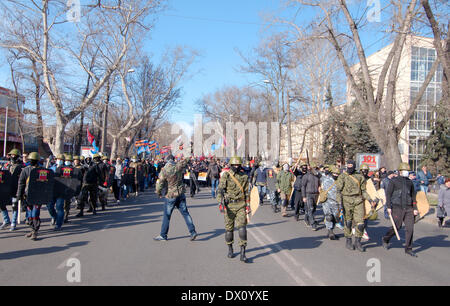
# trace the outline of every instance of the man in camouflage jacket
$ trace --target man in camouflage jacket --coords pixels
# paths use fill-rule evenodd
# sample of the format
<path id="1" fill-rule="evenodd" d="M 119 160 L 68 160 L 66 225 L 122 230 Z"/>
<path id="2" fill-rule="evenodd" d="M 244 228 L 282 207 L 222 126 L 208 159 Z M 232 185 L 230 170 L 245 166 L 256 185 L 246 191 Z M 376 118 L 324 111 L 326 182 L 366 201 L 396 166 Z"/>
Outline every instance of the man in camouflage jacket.
<path id="1" fill-rule="evenodd" d="M 363 175 L 356 173 L 356 164 L 352 159 L 347 162 L 347 172 L 340 174 L 336 182 L 337 191 L 342 198 L 342 203 L 344 207 L 345 217 L 345 227 L 346 247 L 351 250 L 357 249 L 362 252 L 365 251 L 361 244 L 361 240 L 364 230 L 364 200 L 370 198 L 366 191 L 366 181 Z M 355 227 L 355 244 L 352 244 L 352 228 Z"/>
<path id="2" fill-rule="evenodd" d="M 217 199 L 220 204 L 220 210 L 224 212 L 225 218 L 225 241 L 229 248 L 228 253 L 229 259 L 234 257 L 233 251 L 234 229 L 235 227 L 239 233 L 239 244 L 241 248 L 240 261 L 247 262 L 245 251 L 247 244 L 247 232 L 246 228 L 247 222 L 247 215 L 250 210 L 249 205 L 250 201 L 248 177 L 244 172 L 241 166 L 242 165 L 242 161 L 240 157 L 232 157 L 229 162 L 231 167 L 229 171 L 224 172 L 219 182 L 218 188 Z"/>
<path id="3" fill-rule="evenodd" d="M 184 218 L 191 237 L 191 241 L 196 239 L 197 235 L 193 221 L 188 211 L 186 203 L 185 190 L 183 180 L 184 172 L 189 160 L 188 159 L 175 163 L 173 155 L 169 155 L 167 158 L 167 163 L 161 171 L 156 184 L 156 194 L 161 198 L 163 195 L 163 190 L 167 190 L 163 213 L 163 218 L 160 235 L 153 239 L 157 241 L 167 241 L 167 236 L 169 229 L 171 214 L 176 206 Z"/>

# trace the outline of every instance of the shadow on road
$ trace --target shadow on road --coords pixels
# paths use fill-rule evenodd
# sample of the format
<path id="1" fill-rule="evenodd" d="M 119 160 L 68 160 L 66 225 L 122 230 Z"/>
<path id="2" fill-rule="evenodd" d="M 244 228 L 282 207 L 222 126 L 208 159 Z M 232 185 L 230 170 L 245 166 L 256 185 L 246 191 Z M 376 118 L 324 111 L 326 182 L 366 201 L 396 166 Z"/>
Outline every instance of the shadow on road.
<path id="1" fill-rule="evenodd" d="M 75 247 L 79 247 L 87 245 L 90 242 L 86 241 L 79 241 L 81 242 L 76 242 L 70 243 L 65 246 L 58 246 L 39 248 L 35 248 L 24 250 L 15 251 L 6 253 L 0 253 L 0 260 L 16 259 L 18 258 L 30 256 L 47 254 L 59 252 Z"/>
<path id="2" fill-rule="evenodd" d="M 292 251 L 290 250 L 309 249 L 318 248 L 322 243 L 323 237 L 300 237 L 286 240 L 276 243 L 250 249 L 247 250 L 247 253 L 251 253 L 256 252 L 261 250 L 270 249 L 270 250 L 252 257 L 249 257 L 250 263 L 257 259 L 263 257 L 267 256 L 273 253 L 277 253 L 283 250 L 287 250 Z"/>
<path id="3" fill-rule="evenodd" d="M 450 241 L 443 241 L 449 237 L 446 235 L 437 235 L 439 236 L 435 236 L 423 237 L 415 241 L 416 242 L 421 246 L 418 249 L 414 250 L 417 254 L 430 248 L 440 247 L 447 248 L 449 248 L 450 246 Z"/>
<path id="4" fill-rule="evenodd" d="M 58 232 L 53 231 L 47 227 L 51 223 L 51 218 L 41 218 L 43 227 L 39 232 L 39 240 L 50 239 L 81 234 L 96 231 L 100 231 L 108 228 L 110 229 L 134 226 L 158 221 L 162 214 L 154 214 L 163 210 L 163 206 L 155 195 L 147 193 L 137 198 L 129 198 L 128 200 L 122 201 L 121 205 L 108 206 L 105 211 L 97 210 L 97 215 L 93 215 L 85 212 L 84 218 L 74 218 L 79 211 L 75 209 L 71 209 L 71 214 L 69 218 L 70 222 L 63 225 L 63 230 Z M 24 235 L 22 234 L 18 235 L 9 232 L 5 233 L 7 235 L 1 235 L 0 239 L 11 238 Z M 20 230 L 29 230 L 28 225 L 18 228 Z M 114 202 L 108 201 L 110 205 Z M 43 210 L 46 208 L 43 205 Z"/>

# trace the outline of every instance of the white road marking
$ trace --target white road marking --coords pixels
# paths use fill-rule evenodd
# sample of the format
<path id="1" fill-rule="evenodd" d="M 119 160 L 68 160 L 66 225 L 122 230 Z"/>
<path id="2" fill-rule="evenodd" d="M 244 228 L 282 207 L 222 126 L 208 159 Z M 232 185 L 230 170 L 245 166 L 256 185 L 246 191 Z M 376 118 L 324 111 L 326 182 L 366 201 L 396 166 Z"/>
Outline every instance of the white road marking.
<path id="1" fill-rule="evenodd" d="M 72 254 L 67 259 L 63 261 L 64 262 L 60 264 L 57 268 L 58 269 L 62 269 L 66 267 L 66 265 L 67 261 L 71 258 L 76 258 L 80 253 L 78 252 L 76 252 Z"/>
<path id="2" fill-rule="evenodd" d="M 273 258 L 281 267 L 285 272 L 289 274 L 289 276 L 299 285 L 303 285 L 303 286 L 307 285 L 296 275 L 292 272 L 292 271 L 277 254 L 273 252 L 273 250 L 267 247 L 264 248 L 268 250 L 271 254 L 269 255 L 273 257 Z M 253 236 L 253 237 L 259 244 L 259 245 L 263 247 L 267 245 L 267 244 L 260 240 L 260 238 L 251 231 L 248 232 Z"/>
<path id="3" fill-rule="evenodd" d="M 325 286 L 325 284 L 316 278 L 314 278 L 312 273 L 305 267 L 300 263 L 286 250 L 285 250 L 265 233 L 262 229 L 256 227 L 252 227 L 252 229 L 254 229 L 261 235 L 271 244 L 276 248 L 279 253 L 284 255 L 294 266 L 299 267 L 304 274 L 313 282 L 321 286 Z M 285 268 L 282 266 L 285 271 L 287 272 L 292 276 L 291 274 L 293 274 L 289 268 L 289 267 Z M 256 235 L 250 231 L 249 231 L 255 238 L 256 240 Z M 257 239 L 259 243 L 263 246 L 259 241 L 261 239 Z M 284 261 L 283 264 L 285 266 Z"/>

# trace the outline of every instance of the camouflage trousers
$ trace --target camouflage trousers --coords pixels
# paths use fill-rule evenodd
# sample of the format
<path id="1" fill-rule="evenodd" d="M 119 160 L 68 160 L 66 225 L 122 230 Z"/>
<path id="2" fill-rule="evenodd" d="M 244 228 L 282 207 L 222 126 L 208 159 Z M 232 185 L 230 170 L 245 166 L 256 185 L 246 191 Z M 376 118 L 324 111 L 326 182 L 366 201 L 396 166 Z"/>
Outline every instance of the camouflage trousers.
<path id="1" fill-rule="evenodd" d="M 246 204 L 244 200 L 240 202 L 232 203 L 228 204 L 224 215 L 225 221 L 225 228 L 226 232 L 233 232 L 235 228 L 239 229 L 247 225 Z M 246 245 L 247 241 L 240 238 L 239 245 Z"/>
<path id="2" fill-rule="evenodd" d="M 334 229 L 336 223 L 339 222 L 339 212 L 340 212 L 339 208 L 339 204 L 335 201 L 328 199 L 327 201 L 322 204 L 323 214 L 324 212 L 325 218 L 325 225 L 327 229 Z"/>
<path id="3" fill-rule="evenodd" d="M 364 201 L 359 197 L 349 197 L 344 196 L 343 199 L 344 214 L 345 224 L 345 228 L 344 233 L 346 238 L 352 237 L 352 228 L 355 228 L 355 237 L 360 238 L 363 236 L 364 230 L 364 212 L 365 214 L 364 205 Z"/>

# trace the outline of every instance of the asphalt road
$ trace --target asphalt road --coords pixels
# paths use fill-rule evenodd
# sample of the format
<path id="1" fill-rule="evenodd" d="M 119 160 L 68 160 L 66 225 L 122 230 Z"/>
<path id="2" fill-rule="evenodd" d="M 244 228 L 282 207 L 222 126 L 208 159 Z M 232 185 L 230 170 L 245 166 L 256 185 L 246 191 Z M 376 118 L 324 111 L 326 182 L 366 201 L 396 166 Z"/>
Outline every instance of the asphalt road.
<path id="1" fill-rule="evenodd" d="M 365 243 L 366 253 L 346 250 L 342 230 L 336 229 L 341 239 L 333 242 L 327 239 L 323 221 L 320 230 L 316 232 L 304 225 L 302 216 L 298 223 L 292 218 L 283 218 L 278 214 L 274 215 L 268 203 L 259 209 L 249 225 L 247 257 L 251 261 L 246 264 L 239 261 L 236 231 L 235 236 L 235 259 L 226 258 L 227 250 L 224 240 L 223 218 L 206 188 L 201 193 L 192 199 L 188 197 L 188 207 L 199 235 L 196 241 L 191 241 L 183 218 L 176 209 L 172 217 L 168 242 L 157 242 L 152 239 L 159 234 L 161 224 L 163 203 L 152 191 L 148 191 L 135 198 L 123 201 L 121 206 L 112 205 L 95 216 L 88 214 L 82 219 L 74 219 L 60 232 L 53 232 L 48 213 L 44 208 L 42 215 L 42 225 L 38 241 L 32 241 L 24 237 L 29 230 L 23 223 L 16 232 L 0 231 L 0 285 L 142 285 L 221 286 L 229 285 L 246 286 L 348 285 L 450 285 L 450 251 L 449 228 L 439 229 L 434 225 L 424 222 L 416 224 L 414 236 L 414 250 L 419 255 L 416 259 L 404 254 L 402 243 L 393 238 L 390 251 L 381 247 L 381 237 L 387 231 L 389 224 L 384 218 L 370 223 L 368 230 L 371 240 Z M 77 213 L 72 209 L 71 217 Z M 319 207 L 317 215 L 322 215 Z M 404 237 L 402 229 L 399 234 Z"/>

